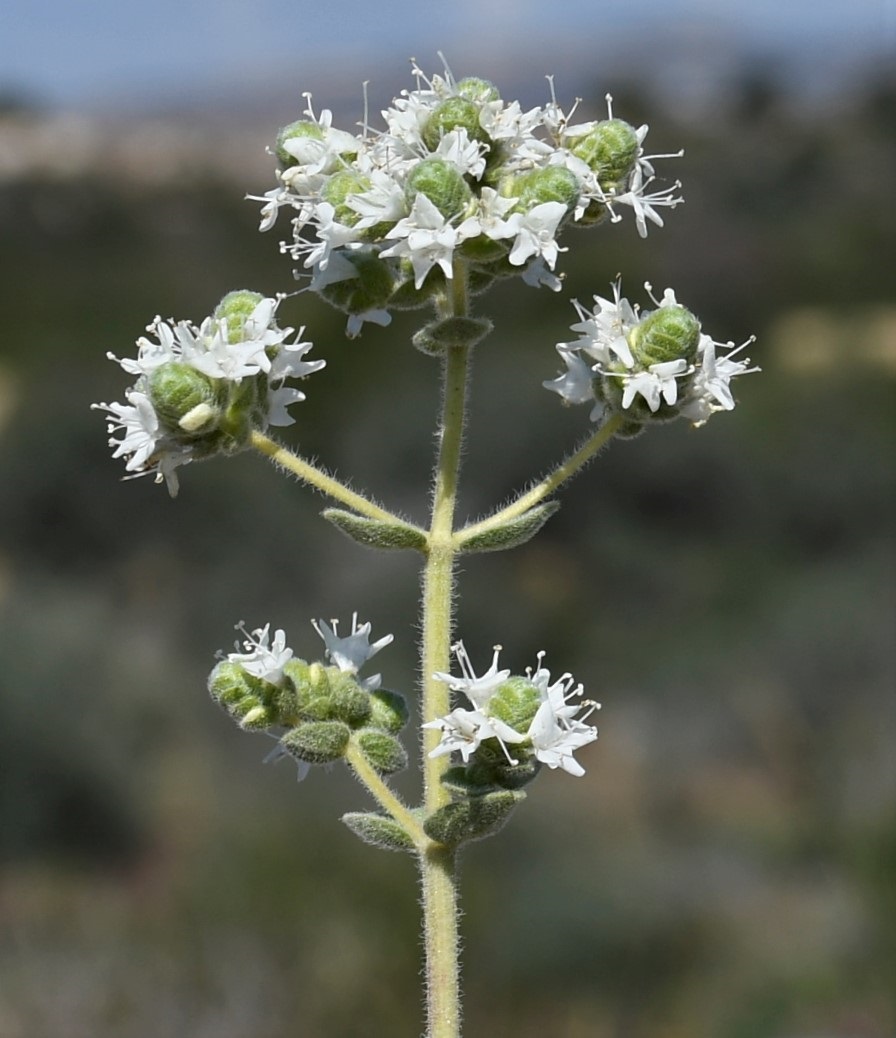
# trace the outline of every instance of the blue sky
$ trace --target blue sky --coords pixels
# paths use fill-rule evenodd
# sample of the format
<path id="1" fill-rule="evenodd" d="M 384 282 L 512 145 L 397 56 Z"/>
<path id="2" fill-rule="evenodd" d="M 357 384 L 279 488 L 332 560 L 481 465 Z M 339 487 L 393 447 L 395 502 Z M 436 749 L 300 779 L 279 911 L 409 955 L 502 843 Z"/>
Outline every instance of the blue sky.
<path id="1" fill-rule="evenodd" d="M 255 88 L 276 80 L 292 79 L 301 90 L 309 74 L 338 71 L 354 85 L 387 57 L 403 59 L 415 54 L 427 68 L 436 68 L 435 50 L 445 50 L 456 67 L 473 58 L 483 67 L 492 53 L 508 63 L 516 53 L 522 62 L 538 62 L 537 75 L 550 68 L 562 75 L 565 61 L 579 60 L 592 51 L 597 66 L 621 47 L 636 55 L 641 43 L 651 55 L 668 38 L 670 48 L 691 41 L 685 53 L 707 58 L 736 44 L 771 54 L 783 64 L 809 54 L 815 72 L 896 46 L 896 0 L 615 0 L 402 0 L 337 0 L 328 4 L 300 0 L 26 0 L 6 0 L 0 7 L 0 89 L 14 89 L 48 103 L 77 107 L 84 104 L 110 107 L 156 96 L 175 97 L 182 91 L 220 86 Z"/>

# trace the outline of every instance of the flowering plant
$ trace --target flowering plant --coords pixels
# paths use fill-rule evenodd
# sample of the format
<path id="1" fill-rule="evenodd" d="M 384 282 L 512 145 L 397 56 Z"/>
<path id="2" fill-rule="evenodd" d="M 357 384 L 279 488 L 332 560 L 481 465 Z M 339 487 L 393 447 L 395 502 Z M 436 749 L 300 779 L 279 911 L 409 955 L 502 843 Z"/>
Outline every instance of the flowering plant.
<path id="1" fill-rule="evenodd" d="M 531 287 L 562 288 L 557 266 L 569 230 L 619 222 L 630 208 L 639 234 L 664 223 L 659 211 L 679 205 L 678 184 L 658 186 L 653 157 L 643 150 L 648 127 L 635 128 L 614 115 L 608 98 L 606 118 L 574 123 L 555 98 L 527 112 L 482 78 L 427 77 L 414 65 L 417 83 L 383 113 L 386 129 L 374 132 L 365 119 L 359 135 L 334 128 L 330 111 L 315 114 L 309 98 L 304 116 L 276 136 L 277 185 L 261 195 L 263 231 L 289 216 L 289 237 L 281 244 L 306 286 L 348 315 L 347 335 L 360 335 L 365 321 L 388 325 L 393 310 L 429 310 L 412 344 L 439 361 L 443 392 L 429 526 L 414 525 L 268 437 L 268 429 L 293 423 L 289 408 L 305 396 L 288 382 L 316 373 L 325 361 L 304 359 L 313 345 L 276 321 L 282 300 L 246 290 L 230 292 L 200 325 L 154 319 L 133 360 L 112 358 L 135 380 L 122 403 L 103 404 L 114 457 L 123 458 L 128 478 L 151 473 L 175 495 L 178 469 L 191 462 L 253 448 L 336 502 L 323 516 L 361 545 L 419 553 L 423 571 L 420 708 L 423 803 L 408 806 L 388 782 L 410 759 L 401 737 L 410 716 L 405 693 L 386 689 L 379 674 L 360 676 L 368 661 L 393 640 L 390 634 L 371 642 L 371 624 L 354 615 L 346 635 L 335 621 L 313 623 L 324 649 L 306 660 L 295 655 L 282 628 L 242 629 L 242 641 L 217 662 L 209 678 L 210 695 L 243 729 L 267 732 L 277 743 L 268 758 L 290 757 L 303 778 L 313 767 L 343 760 L 373 798 L 377 810 L 352 812 L 342 818 L 355 835 L 378 848 L 415 854 L 422 876 L 429 1038 L 456 1038 L 460 1032 L 456 865 L 461 847 L 500 830 L 544 766 L 577 777 L 585 773 L 577 754 L 598 737 L 591 720 L 598 706 L 568 672 L 553 680 L 542 651 L 523 673 L 499 666 L 500 646 L 479 676 L 462 642 L 454 642 L 455 571 L 460 554 L 511 549 L 532 538 L 559 506 L 552 496 L 612 440 L 680 416 L 701 426 L 716 412 L 734 408 L 731 380 L 751 370 L 739 347 L 714 340 L 669 288 L 645 310 L 623 298 L 618 279 L 609 299 L 596 294 L 591 311 L 576 302 L 575 340 L 556 344 L 565 371 L 543 384 L 569 405 L 590 404 L 590 420 L 579 446 L 530 488 L 482 520 L 458 528 L 454 515 L 472 350 L 493 328 L 471 303 L 497 281 L 518 276 Z"/>

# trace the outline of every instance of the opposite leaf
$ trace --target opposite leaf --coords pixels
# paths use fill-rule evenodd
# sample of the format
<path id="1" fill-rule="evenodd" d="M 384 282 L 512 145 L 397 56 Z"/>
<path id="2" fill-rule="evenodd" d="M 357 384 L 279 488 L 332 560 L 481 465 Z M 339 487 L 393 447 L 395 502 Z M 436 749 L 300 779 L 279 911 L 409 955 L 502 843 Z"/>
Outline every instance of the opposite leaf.
<path id="1" fill-rule="evenodd" d="M 323 517 L 356 542 L 364 546 L 390 550 L 414 550 L 423 551 L 426 544 L 426 534 L 421 530 L 407 524 L 367 518 L 341 509 L 327 508 L 321 513 Z"/>
<path id="2" fill-rule="evenodd" d="M 547 521 L 560 507 L 559 502 L 551 501 L 531 508 L 520 516 L 472 535 L 465 537 L 462 530 L 458 536 L 460 550 L 466 553 L 478 553 L 511 549 L 523 544 L 537 534 Z"/>
<path id="3" fill-rule="evenodd" d="M 402 826 L 393 819 L 385 815 L 371 812 L 350 812 L 343 815 L 341 820 L 363 841 L 384 850 L 397 851 L 415 851 L 414 842 Z"/>

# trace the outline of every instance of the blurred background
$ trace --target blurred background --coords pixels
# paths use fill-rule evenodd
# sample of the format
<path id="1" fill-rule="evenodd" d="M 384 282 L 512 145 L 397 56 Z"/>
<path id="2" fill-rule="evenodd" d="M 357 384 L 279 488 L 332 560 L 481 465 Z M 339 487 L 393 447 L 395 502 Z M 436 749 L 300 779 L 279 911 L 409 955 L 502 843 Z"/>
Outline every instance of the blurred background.
<path id="1" fill-rule="evenodd" d="M 650 123 L 649 150 L 687 152 L 665 168 L 683 179 L 687 202 L 641 242 L 631 219 L 569 238 L 564 294 L 507 284 L 480 299 L 497 330 L 478 350 L 460 514 L 474 517 L 507 497 L 580 439 L 585 411 L 565 408 L 539 385 L 559 370 L 553 343 L 569 337 L 573 296 L 588 304 L 620 271 L 634 300 L 643 281 L 673 286 L 717 340 L 759 338 L 752 354 L 765 373 L 738 381 L 739 407 L 696 432 L 682 423 L 612 447 L 562 495 L 563 508 L 534 542 L 512 553 L 469 558 L 462 573 L 458 631 L 481 666 L 497 641 L 517 672 L 545 648 L 551 667 L 571 670 L 603 704 L 600 741 L 582 754 L 587 777 L 545 774 L 499 838 L 469 848 L 462 874 L 468 1032 L 498 1038 L 889 1038 L 896 1036 L 896 657 L 894 653 L 894 384 L 896 380 L 894 3 L 635 1 L 627 5 L 505 3 L 416 6 L 193 0 L 140 5 L 12 0 L 0 18 L 0 570 L 0 1038 L 349 1038 L 420 1033 L 417 889 L 412 861 L 362 846 L 337 820 L 366 801 L 342 768 L 297 783 L 290 764 L 261 766 L 269 741 L 239 732 L 206 696 L 205 677 L 239 621 L 284 627 L 299 655 L 320 652 L 310 617 L 366 617 L 396 642 L 377 658 L 387 686 L 411 692 L 415 677 L 416 561 L 363 551 L 317 518 L 324 502 L 251 455 L 184 469 L 178 501 L 147 479 L 123 484 L 92 401 L 123 399 L 124 375 L 104 354 L 127 355 L 154 314 L 199 320 L 233 287 L 276 293 L 294 284 L 276 232 L 257 234 L 257 204 L 243 200 L 274 185 L 267 147 L 279 126 L 300 116 L 306 89 L 348 129 L 362 117 L 362 81 L 375 114 L 410 81 L 408 57 L 435 73 L 443 49 L 456 76 L 483 75 L 528 106 L 546 101 L 549 72 L 563 104 L 582 96 L 582 117 L 600 117 L 609 90 L 620 118 Z M 284 303 L 282 318 L 307 330 L 328 367 L 312 381 L 287 440 L 412 517 L 423 519 L 438 393 L 436 363 L 410 348 L 414 314 L 347 342 L 343 317 L 306 296 Z"/>

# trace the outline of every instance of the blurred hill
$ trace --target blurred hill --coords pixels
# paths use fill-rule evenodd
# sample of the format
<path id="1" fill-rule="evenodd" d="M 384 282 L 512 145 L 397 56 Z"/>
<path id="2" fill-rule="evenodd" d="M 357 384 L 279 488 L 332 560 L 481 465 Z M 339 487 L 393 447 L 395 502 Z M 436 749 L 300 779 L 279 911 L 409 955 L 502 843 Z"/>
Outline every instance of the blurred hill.
<path id="1" fill-rule="evenodd" d="M 500 838 L 469 850 L 463 872 L 470 1024 L 478 1034 L 575 1038 L 890 1038 L 896 1031 L 896 809 L 894 603 L 896 300 L 893 287 L 896 82 L 879 71 L 841 98 L 809 105 L 758 72 L 684 107 L 623 78 L 584 91 L 583 114 L 600 114 L 608 88 L 621 118 L 649 122 L 652 150 L 687 152 L 673 167 L 689 202 L 643 243 L 629 221 L 573 240 L 562 296 L 507 284 L 480 300 L 497 329 L 477 357 L 461 511 L 474 515 L 507 496 L 576 442 L 583 418 L 541 390 L 575 315 L 567 300 L 604 292 L 618 271 L 633 298 L 643 280 L 674 287 L 716 339 L 759 337 L 753 355 L 765 371 L 739 384 L 740 406 L 699 432 L 673 426 L 615 446 L 575 482 L 543 535 L 515 553 L 471 559 L 462 574 L 459 628 L 475 659 L 500 640 L 514 666 L 529 664 L 540 647 L 604 703 L 600 741 L 586 759 L 587 779 L 546 776 Z M 0 117 L 0 301 L 6 317 L 0 357 L 0 1038 L 298 1035 L 355 1038 L 361 1014 L 397 1036 L 418 1029 L 416 895 L 410 862 L 359 846 L 335 818 L 364 799 L 339 770 L 296 784 L 289 768 L 261 768 L 266 741 L 237 733 L 206 699 L 205 676 L 238 620 L 284 626 L 299 651 L 315 651 L 309 618 L 360 614 L 397 639 L 380 658 L 387 686 L 412 690 L 415 672 L 415 561 L 363 553 L 316 519 L 323 503 L 250 456 L 188 468 L 176 503 L 148 480 L 122 483 L 91 401 L 119 399 L 124 383 L 104 353 L 125 354 L 154 314 L 201 318 L 229 288 L 285 291 L 295 285 L 274 233 L 257 235 L 257 205 L 242 198 L 271 187 L 270 126 L 187 112 L 112 119 L 10 107 Z M 282 309 L 328 359 L 288 435 L 303 451 L 413 516 L 424 515 L 438 387 L 434 362 L 410 348 L 410 319 L 344 341 L 342 316 L 301 295 Z"/>

